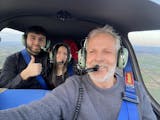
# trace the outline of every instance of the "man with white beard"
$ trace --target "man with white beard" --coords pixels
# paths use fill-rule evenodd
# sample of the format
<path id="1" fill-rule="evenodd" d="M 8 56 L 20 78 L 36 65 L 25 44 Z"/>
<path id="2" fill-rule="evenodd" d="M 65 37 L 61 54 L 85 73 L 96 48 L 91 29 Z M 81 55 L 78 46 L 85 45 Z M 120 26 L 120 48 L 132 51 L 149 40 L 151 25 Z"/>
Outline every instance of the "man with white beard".
<path id="1" fill-rule="evenodd" d="M 117 66 L 118 52 L 120 48 L 120 37 L 114 30 L 111 26 L 106 25 L 106 26 L 92 30 L 87 37 L 85 44 L 86 54 L 82 54 L 81 58 L 82 57 L 87 58 L 84 59 L 85 67 L 89 71 L 86 75 L 76 76 L 70 77 L 65 83 L 59 86 L 45 96 L 42 100 L 26 105 L 13 109 L 8 110 L 0 111 L 0 119 L 7 120 L 13 119 L 20 120 L 65 120 L 115 120 L 119 119 L 119 113 L 121 109 L 122 99 L 122 94 L 125 90 L 125 86 L 124 77 L 123 77 L 115 72 Z M 137 111 L 139 119 L 148 120 L 156 120 L 156 117 L 153 111 L 150 103 L 144 90 L 139 83 L 135 82 L 136 93 L 139 99 L 138 109 Z M 124 114 L 124 118 L 128 120 L 127 115 L 129 112 L 134 113 L 133 109 L 128 109 L 128 113 Z"/>

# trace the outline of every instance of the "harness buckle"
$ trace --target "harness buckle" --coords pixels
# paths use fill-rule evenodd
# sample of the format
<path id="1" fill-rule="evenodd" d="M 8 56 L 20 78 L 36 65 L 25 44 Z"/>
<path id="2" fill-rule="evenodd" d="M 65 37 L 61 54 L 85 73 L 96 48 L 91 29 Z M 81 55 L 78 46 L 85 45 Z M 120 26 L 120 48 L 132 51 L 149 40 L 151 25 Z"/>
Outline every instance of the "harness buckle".
<path id="1" fill-rule="evenodd" d="M 137 95 L 133 95 L 133 94 L 132 95 L 130 94 L 130 95 L 127 95 L 126 92 L 122 92 L 122 99 L 129 102 L 131 102 L 136 104 L 139 104 L 139 99 Z M 131 95 L 131 96 L 130 95 Z"/>

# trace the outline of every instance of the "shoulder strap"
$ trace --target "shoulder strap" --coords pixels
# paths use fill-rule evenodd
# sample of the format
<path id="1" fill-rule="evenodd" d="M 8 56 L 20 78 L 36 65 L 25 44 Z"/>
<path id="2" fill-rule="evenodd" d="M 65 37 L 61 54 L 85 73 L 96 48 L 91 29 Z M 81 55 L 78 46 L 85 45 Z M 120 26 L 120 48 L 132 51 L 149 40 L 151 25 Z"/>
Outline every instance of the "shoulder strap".
<path id="1" fill-rule="evenodd" d="M 71 76 L 74 74 L 74 70 L 73 69 L 72 63 L 69 63 L 67 70 L 68 75 Z"/>
<path id="2" fill-rule="evenodd" d="M 27 65 L 28 63 L 29 65 L 30 60 L 31 60 L 30 56 L 27 51 L 26 49 L 25 49 L 21 51 L 21 53 Z M 43 89 L 48 89 L 47 85 L 46 85 L 45 81 L 41 75 L 37 75 L 39 76 L 36 76 L 37 81 L 39 82 Z"/>
<path id="3" fill-rule="evenodd" d="M 130 58 L 129 57 L 126 67 L 124 68 L 125 84 L 125 90 L 123 94 L 122 95 L 122 101 L 121 108 L 119 113 L 118 120 L 138 120 L 140 119 L 139 114 L 138 106 L 139 100 L 137 94 L 136 96 L 136 91 L 135 87 L 133 74 L 131 64 Z"/>

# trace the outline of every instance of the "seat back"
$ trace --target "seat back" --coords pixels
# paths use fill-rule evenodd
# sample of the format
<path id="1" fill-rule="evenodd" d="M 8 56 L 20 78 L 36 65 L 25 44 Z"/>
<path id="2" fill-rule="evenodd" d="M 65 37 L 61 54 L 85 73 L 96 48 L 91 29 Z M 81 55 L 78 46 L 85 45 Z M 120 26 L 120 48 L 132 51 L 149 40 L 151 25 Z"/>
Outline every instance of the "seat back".
<path id="1" fill-rule="evenodd" d="M 78 47 L 76 43 L 72 40 L 64 40 L 64 43 L 68 44 L 70 48 L 72 56 L 72 57 L 76 63 L 78 60 Z"/>

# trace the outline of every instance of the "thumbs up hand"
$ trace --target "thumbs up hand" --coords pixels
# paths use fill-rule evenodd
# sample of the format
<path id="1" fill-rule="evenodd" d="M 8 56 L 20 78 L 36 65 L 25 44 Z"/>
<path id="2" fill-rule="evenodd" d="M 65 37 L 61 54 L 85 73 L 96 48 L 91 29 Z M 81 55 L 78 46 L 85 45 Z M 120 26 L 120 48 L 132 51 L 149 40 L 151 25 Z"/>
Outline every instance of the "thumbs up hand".
<path id="1" fill-rule="evenodd" d="M 42 69 L 42 64 L 40 63 L 35 63 L 35 57 L 33 56 L 31 56 L 31 58 L 30 62 L 27 67 L 27 68 L 23 70 L 20 74 L 20 76 L 21 76 L 23 80 L 27 80 L 29 77 L 33 77 L 39 75 L 41 73 Z"/>
<path id="2" fill-rule="evenodd" d="M 27 67 L 28 71 L 29 71 L 30 77 L 36 76 L 40 74 L 42 70 L 42 64 L 40 63 L 35 63 L 35 59 L 34 56 L 31 56 L 31 60 Z"/>

